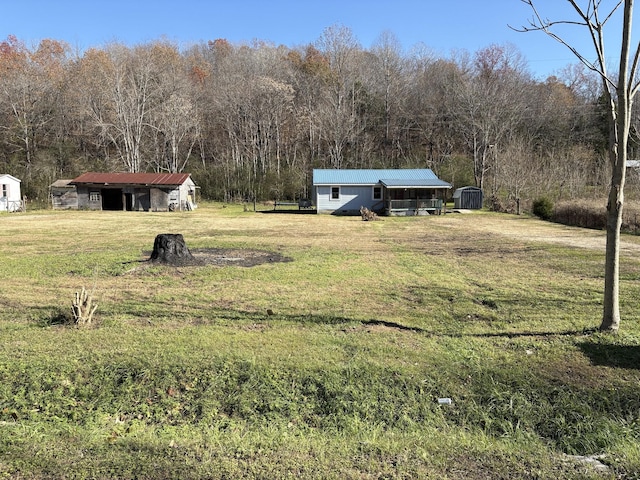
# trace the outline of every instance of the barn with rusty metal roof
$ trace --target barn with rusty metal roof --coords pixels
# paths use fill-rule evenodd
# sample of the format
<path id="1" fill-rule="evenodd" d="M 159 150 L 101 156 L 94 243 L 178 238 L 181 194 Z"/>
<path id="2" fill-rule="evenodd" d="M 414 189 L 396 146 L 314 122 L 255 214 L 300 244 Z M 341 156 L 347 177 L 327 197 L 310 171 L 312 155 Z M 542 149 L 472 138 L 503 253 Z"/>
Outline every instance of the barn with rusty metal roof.
<path id="1" fill-rule="evenodd" d="M 113 173 L 87 172 L 72 180 L 69 185 L 75 187 L 77 192 L 77 209 L 106 210 L 151 211 L 193 210 L 196 206 L 196 186 L 189 173 L 127 173 L 123 172 Z"/>

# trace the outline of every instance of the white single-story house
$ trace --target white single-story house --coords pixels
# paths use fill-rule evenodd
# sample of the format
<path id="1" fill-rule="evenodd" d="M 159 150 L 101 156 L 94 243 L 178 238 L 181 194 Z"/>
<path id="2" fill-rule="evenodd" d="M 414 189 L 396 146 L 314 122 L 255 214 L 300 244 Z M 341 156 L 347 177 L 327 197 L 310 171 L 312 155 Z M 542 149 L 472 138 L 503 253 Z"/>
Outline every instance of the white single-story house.
<path id="1" fill-rule="evenodd" d="M 4 211 L 13 212 L 22 210 L 23 206 L 20 186 L 22 181 L 8 174 L 2 174 L 0 177 L 0 211 Z"/>
<path id="2" fill-rule="evenodd" d="M 359 214 L 362 206 L 379 214 L 404 216 L 413 215 L 423 215 L 443 212 L 443 200 L 447 191 L 451 188 L 450 184 L 440 179 L 429 169 L 314 169 L 313 174 L 313 183 L 317 213 L 327 213 L 349 215 Z"/>
<path id="3" fill-rule="evenodd" d="M 67 185 L 75 187 L 77 208 L 83 209 L 102 210 L 155 211 L 193 210 L 196 206 L 196 186 L 189 173 L 105 173 L 87 172 L 70 181 Z M 74 208 L 68 202 L 64 208 Z"/>

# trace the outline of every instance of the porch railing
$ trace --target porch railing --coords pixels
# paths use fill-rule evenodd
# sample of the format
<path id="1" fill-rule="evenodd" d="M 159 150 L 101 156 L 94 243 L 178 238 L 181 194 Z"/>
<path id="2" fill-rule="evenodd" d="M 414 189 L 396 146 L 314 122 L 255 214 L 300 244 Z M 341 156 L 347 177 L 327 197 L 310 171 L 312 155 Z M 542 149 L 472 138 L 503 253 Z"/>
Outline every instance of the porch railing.
<path id="1" fill-rule="evenodd" d="M 388 200 L 388 206 L 389 210 L 442 210 L 443 206 L 443 202 L 442 199 L 407 199 L 403 200 Z"/>

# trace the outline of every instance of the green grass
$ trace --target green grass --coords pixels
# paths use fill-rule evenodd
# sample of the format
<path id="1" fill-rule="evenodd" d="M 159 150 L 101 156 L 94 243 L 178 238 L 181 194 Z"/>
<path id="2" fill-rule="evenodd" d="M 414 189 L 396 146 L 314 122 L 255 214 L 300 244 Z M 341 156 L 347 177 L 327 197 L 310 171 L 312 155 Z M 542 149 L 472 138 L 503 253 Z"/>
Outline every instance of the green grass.
<path id="1" fill-rule="evenodd" d="M 3 216 L 0 255 L 5 280 L 0 293 L 0 478 L 450 478 L 640 478 L 640 318 L 636 305 L 640 259 L 623 253 L 621 275 L 622 331 L 616 337 L 593 332 L 601 313 L 603 252 L 522 237 L 528 229 L 554 228 L 535 219 L 488 214 L 385 219 L 379 222 L 362 222 L 360 218 L 244 212 L 241 206 L 210 204 L 188 213 L 76 212 L 36 212 Z M 271 250 L 294 260 L 253 266 L 160 267 L 144 264 L 157 233 L 182 233 L 189 247 Z M 66 322 L 74 292 L 85 286 L 99 304 L 94 328 L 76 328 Z M 564 455 L 602 455 L 610 471 L 602 474 Z M 452 398 L 452 405 L 438 405 L 440 397 Z"/>

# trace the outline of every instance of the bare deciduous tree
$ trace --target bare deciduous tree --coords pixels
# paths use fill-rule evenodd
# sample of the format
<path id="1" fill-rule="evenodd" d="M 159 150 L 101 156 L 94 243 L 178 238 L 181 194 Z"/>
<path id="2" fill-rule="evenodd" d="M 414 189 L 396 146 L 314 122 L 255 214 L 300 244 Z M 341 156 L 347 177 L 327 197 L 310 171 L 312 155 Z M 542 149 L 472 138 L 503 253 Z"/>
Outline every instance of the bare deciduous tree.
<path id="1" fill-rule="evenodd" d="M 27 177 L 29 179 L 38 148 L 38 144 L 43 136 L 46 127 L 54 118 L 68 57 L 69 49 L 66 44 L 52 40 L 42 40 L 34 51 L 29 49 L 14 37 L 9 37 L 0 47 L 0 111 L 4 106 L 6 123 L 0 126 L 7 134 L 5 138 L 15 151 L 21 152 Z"/>
<path id="2" fill-rule="evenodd" d="M 441 168 L 457 147 L 457 136 L 453 126 L 453 117 L 451 112 L 455 110 L 453 97 L 451 93 L 457 86 L 463 73 L 455 62 L 436 59 L 431 54 L 420 51 L 413 57 L 409 73 L 408 93 L 404 99 L 402 107 L 404 111 L 406 136 L 404 148 L 408 151 L 412 151 L 412 145 L 420 145 L 420 152 L 413 148 L 415 156 L 424 158 L 424 165 L 432 169 L 438 174 Z"/>
<path id="3" fill-rule="evenodd" d="M 97 52 L 90 64 L 93 70 L 90 76 L 98 82 L 92 96 L 89 110 L 96 125 L 117 151 L 124 167 L 130 172 L 145 171 L 146 162 L 143 147 L 148 128 L 151 113 L 161 99 L 160 89 L 157 83 L 161 66 L 156 64 L 156 58 L 153 54 L 154 46 L 141 46 L 131 49 L 119 44 L 113 44 L 106 49 L 105 53 Z"/>
<path id="4" fill-rule="evenodd" d="M 383 131 L 381 140 L 384 158 L 394 157 L 394 162 L 399 152 L 397 147 L 401 133 L 400 123 L 401 109 L 401 103 L 406 95 L 406 85 L 405 78 L 406 62 L 403 61 L 400 43 L 397 38 L 390 31 L 385 31 L 376 40 L 371 51 L 374 56 L 374 61 L 367 63 L 368 71 L 364 78 L 369 80 L 371 91 L 383 101 L 382 123 Z"/>
<path id="5" fill-rule="evenodd" d="M 484 188 L 487 173 L 493 171 L 494 182 L 491 193 L 496 194 L 497 187 L 496 164 L 499 157 L 498 146 L 502 144 L 509 132 L 517 127 L 525 112 L 522 92 L 529 81 L 522 55 L 512 45 L 492 45 L 476 52 L 471 64 L 464 67 L 465 74 L 452 94 L 455 102 L 452 116 L 458 121 L 456 126 L 464 139 L 473 158 L 475 182 L 478 187 Z"/>
<path id="6" fill-rule="evenodd" d="M 600 329 L 604 331 L 618 331 L 620 323 L 619 294 L 619 269 L 620 235 L 622 220 L 627 153 L 633 100 L 639 88 L 637 75 L 640 58 L 640 45 L 636 49 L 630 64 L 633 0 L 619 0 L 611 10 L 601 11 L 601 0 L 588 0 L 585 8 L 581 7 L 576 0 L 568 0 L 578 16 L 578 20 L 563 20 L 551 21 L 543 18 L 536 8 L 534 0 L 520 0 L 531 7 L 533 16 L 528 25 L 518 31 L 542 31 L 568 48 L 585 66 L 599 75 L 608 107 L 609 138 L 608 153 L 611 166 L 611 179 L 607 204 L 605 278 L 603 315 Z M 605 48 L 604 28 L 607 22 L 612 19 L 621 6 L 623 11 L 621 44 L 618 70 L 617 74 L 609 72 Z M 591 37 L 597 60 L 591 61 L 586 54 L 570 44 L 556 31 L 557 26 L 577 25 L 585 28 Z"/>
<path id="7" fill-rule="evenodd" d="M 173 173 L 182 172 L 196 143 L 197 119 L 197 108 L 189 97 L 190 89 L 190 81 L 186 74 L 185 63 L 176 46 L 166 42 L 157 42 L 152 48 L 150 53 L 157 68 L 156 79 L 159 91 L 157 103 L 149 114 L 149 123 L 154 133 L 155 155 L 155 170 L 165 170 Z"/>
<path id="8" fill-rule="evenodd" d="M 319 50 L 328 58 L 331 71 L 331 75 L 325 85 L 326 89 L 317 117 L 322 127 L 321 131 L 328 146 L 332 168 L 342 168 L 347 167 L 345 160 L 345 151 L 350 142 L 361 133 L 362 129 L 355 111 L 355 103 L 361 87 L 355 74 L 355 68 L 354 64 L 360 47 L 351 30 L 343 26 L 333 26 L 326 29 L 318 42 Z"/>

